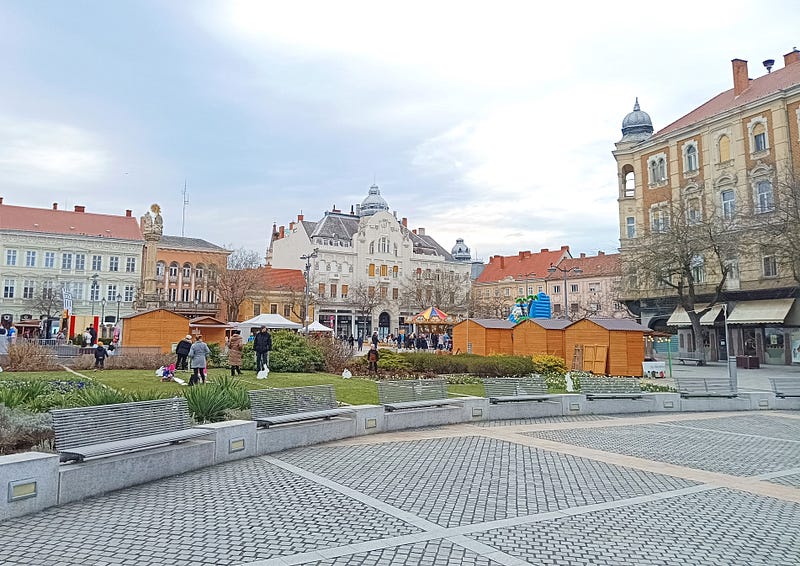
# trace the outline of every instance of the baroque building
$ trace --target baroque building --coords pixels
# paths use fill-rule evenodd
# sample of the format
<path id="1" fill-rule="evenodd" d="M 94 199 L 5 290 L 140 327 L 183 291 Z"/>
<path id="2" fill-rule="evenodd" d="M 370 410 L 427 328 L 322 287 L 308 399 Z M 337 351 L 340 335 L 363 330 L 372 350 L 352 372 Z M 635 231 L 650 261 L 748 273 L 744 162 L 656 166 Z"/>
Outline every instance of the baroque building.
<path id="1" fill-rule="evenodd" d="M 410 230 L 406 218 L 398 220 L 381 194 L 378 186 L 373 185 L 364 200 L 346 213 L 334 207 L 317 221 L 307 221 L 302 214 L 287 226 L 275 227 L 267 254 L 267 264 L 277 268 L 303 270 L 307 277 L 309 301 L 313 306 L 317 321 L 335 329 L 337 336 L 365 336 L 376 330 L 382 338 L 388 335 L 411 331 L 410 318 L 428 306 L 435 306 L 454 316 L 466 315 L 471 266 L 470 251 L 461 239 L 450 253 L 422 228 Z"/>
<path id="2" fill-rule="evenodd" d="M 765 61 L 766 72 L 753 80 L 749 76 L 747 60 L 732 60 L 733 86 L 655 132 L 650 116 L 637 103 L 622 122 L 622 135 L 613 154 L 617 163 L 620 242 L 623 266 L 630 266 L 641 242 L 654 234 L 676 233 L 679 226 L 688 227 L 701 223 L 725 227 L 718 232 L 731 243 L 729 251 L 712 250 L 692 258 L 690 269 L 684 270 L 698 297 L 695 313 L 716 299 L 719 305 L 702 316 L 704 348 L 711 360 L 724 360 L 730 354 L 756 356 L 763 363 L 791 363 L 800 342 L 800 320 L 794 304 L 798 284 L 792 263 L 776 242 L 757 236 L 789 203 L 777 196 L 780 184 L 800 171 L 800 53 L 795 49 L 784 56 L 784 67 L 773 71 L 774 60 Z M 628 279 L 623 298 L 642 323 L 655 329 L 678 328 L 680 352 L 689 355 L 696 350 L 687 313 L 679 306 L 675 289 L 669 285 L 671 275 L 645 278 L 633 273 Z"/>

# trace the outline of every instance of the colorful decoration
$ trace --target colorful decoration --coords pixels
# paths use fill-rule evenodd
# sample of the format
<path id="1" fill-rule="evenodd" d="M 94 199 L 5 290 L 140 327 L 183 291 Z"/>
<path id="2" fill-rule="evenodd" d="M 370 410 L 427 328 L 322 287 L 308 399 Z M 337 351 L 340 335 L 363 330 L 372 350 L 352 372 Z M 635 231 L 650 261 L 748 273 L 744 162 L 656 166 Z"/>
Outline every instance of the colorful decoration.
<path id="1" fill-rule="evenodd" d="M 449 316 L 438 308 L 432 306 L 416 315 L 412 319 L 413 323 L 417 324 L 446 323 L 450 323 Z"/>
<path id="2" fill-rule="evenodd" d="M 534 295 L 530 295 L 526 297 L 519 297 L 515 300 L 515 304 L 512 308 L 508 319 L 516 324 L 528 318 L 551 318 L 551 305 L 549 296 L 545 292 L 541 292 Z"/>

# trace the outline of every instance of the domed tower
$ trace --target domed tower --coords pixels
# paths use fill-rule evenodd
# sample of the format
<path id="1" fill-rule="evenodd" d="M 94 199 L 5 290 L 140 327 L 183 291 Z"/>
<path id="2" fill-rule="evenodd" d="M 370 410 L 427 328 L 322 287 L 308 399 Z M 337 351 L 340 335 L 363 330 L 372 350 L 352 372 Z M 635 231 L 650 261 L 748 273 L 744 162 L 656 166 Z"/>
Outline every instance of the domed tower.
<path id="1" fill-rule="evenodd" d="M 650 116 L 645 112 L 640 109 L 637 96 L 634 104 L 633 111 L 626 115 L 622 123 L 622 132 L 623 136 L 619 143 L 631 142 L 636 143 L 646 140 L 652 135 L 654 130 Z"/>
<path id="2" fill-rule="evenodd" d="M 380 188 L 376 185 L 372 185 L 369 190 L 368 196 L 363 200 L 359 208 L 359 217 L 371 216 L 380 211 L 388 211 L 389 207 L 386 201 L 380 194 Z"/>
<path id="3" fill-rule="evenodd" d="M 462 261 L 467 262 L 471 260 L 471 254 L 470 249 L 464 242 L 464 238 L 457 238 L 455 246 L 451 249 L 451 254 L 456 261 Z"/>

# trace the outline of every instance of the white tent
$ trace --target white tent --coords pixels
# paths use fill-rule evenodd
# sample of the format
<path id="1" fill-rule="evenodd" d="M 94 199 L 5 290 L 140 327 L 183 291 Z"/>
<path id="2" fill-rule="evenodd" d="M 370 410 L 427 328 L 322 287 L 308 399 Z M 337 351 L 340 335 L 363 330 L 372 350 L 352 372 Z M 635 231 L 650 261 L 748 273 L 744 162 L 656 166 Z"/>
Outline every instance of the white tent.
<path id="1" fill-rule="evenodd" d="M 236 324 L 236 328 L 242 331 L 248 333 L 253 329 L 257 329 L 264 325 L 269 329 L 301 329 L 302 325 L 291 321 L 277 314 L 261 314 L 253 318 Z"/>
<path id="2" fill-rule="evenodd" d="M 328 332 L 332 333 L 333 329 L 317 321 L 312 322 L 314 323 L 309 324 L 308 328 L 308 332 Z M 301 328 L 301 332 L 305 332 L 305 327 Z"/>

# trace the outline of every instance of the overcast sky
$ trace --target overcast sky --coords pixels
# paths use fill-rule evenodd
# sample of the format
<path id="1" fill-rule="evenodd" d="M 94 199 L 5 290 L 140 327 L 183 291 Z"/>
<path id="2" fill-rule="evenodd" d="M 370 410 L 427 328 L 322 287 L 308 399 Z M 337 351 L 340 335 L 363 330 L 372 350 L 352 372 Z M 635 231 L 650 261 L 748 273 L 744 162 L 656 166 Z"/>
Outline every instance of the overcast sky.
<path id="1" fill-rule="evenodd" d="M 413 228 L 422 227 L 448 249 L 462 236 L 478 258 L 569 245 L 574 255 L 618 248 L 616 167 L 611 152 L 636 95 L 657 130 L 732 85 L 731 58 L 749 59 L 751 78 L 765 73 L 760 61 L 773 57 L 782 68 L 783 54 L 800 45 L 800 5 L 794 0 L 631 2 L 345 1 L 243 1 L 0 0 L 0 194 L 7 204 L 43 207 L 85 205 L 90 212 L 143 214 L 152 202 L 162 206 L 166 234 L 181 235 L 184 179 L 189 184 L 184 235 L 264 252 L 273 221 L 287 225 L 301 210 L 312 221 L 334 206 L 344 210 L 363 199 L 374 179 L 391 208 Z"/>

